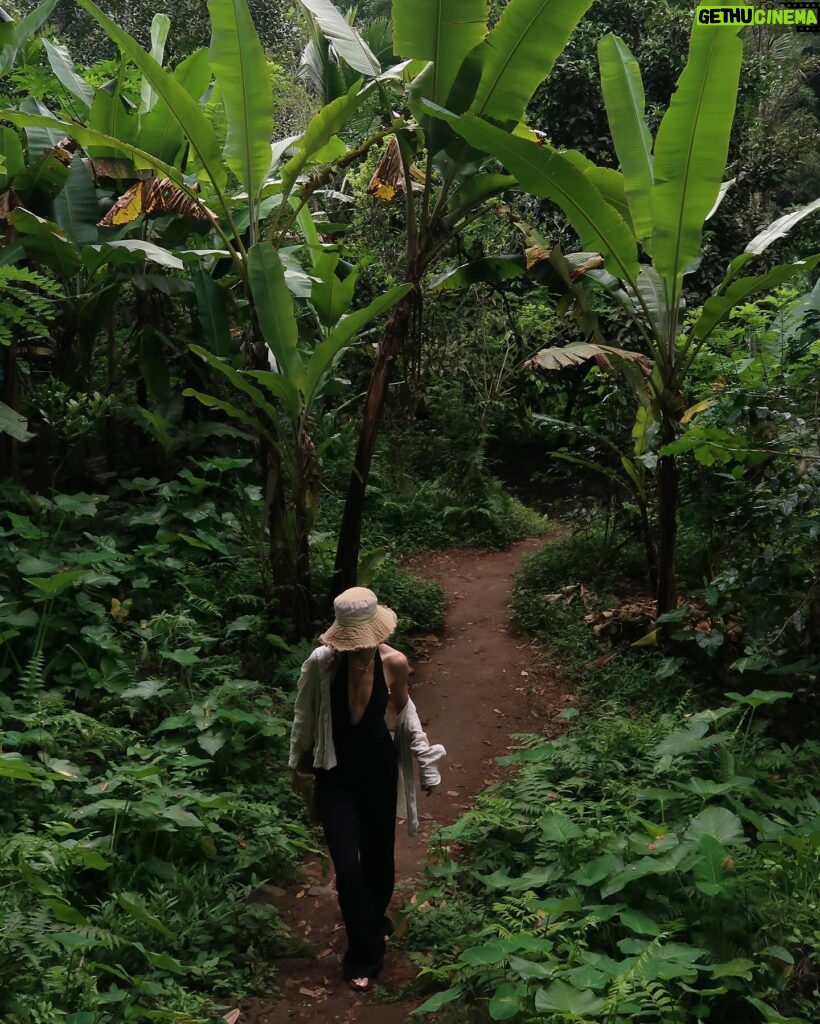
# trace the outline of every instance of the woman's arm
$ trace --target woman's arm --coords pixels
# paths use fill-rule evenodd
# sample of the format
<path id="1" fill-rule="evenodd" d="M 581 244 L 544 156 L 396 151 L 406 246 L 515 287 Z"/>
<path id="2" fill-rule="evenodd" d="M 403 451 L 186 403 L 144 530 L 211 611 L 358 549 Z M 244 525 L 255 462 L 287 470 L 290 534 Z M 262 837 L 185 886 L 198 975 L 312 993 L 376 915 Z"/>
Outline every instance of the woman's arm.
<path id="1" fill-rule="evenodd" d="M 409 674 L 409 664 L 405 655 L 401 652 L 383 643 L 380 647 L 380 653 L 385 674 L 385 678 L 390 694 L 390 700 L 396 714 L 400 713 L 407 703 L 409 698 L 408 684 Z"/>
<path id="2" fill-rule="evenodd" d="M 315 652 L 303 664 L 298 683 L 291 734 L 289 760 L 288 764 L 291 769 L 296 769 L 303 754 L 313 748 L 315 738 L 314 734 L 315 712 L 317 692 L 318 667 Z"/>

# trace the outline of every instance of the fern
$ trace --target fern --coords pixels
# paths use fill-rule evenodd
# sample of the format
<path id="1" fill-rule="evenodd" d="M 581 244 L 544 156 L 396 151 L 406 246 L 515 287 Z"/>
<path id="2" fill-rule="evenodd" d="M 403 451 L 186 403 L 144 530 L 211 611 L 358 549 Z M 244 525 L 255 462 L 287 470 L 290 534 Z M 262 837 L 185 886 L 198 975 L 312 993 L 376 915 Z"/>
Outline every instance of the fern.
<path id="1" fill-rule="evenodd" d="M 20 697 L 27 708 L 32 708 L 45 687 L 45 654 L 41 646 L 32 653 L 21 675 L 19 689 Z"/>
<path id="2" fill-rule="evenodd" d="M 0 344 L 8 346 L 14 338 L 46 339 L 49 335 L 49 326 L 56 316 L 62 295 L 59 285 L 41 273 L 17 266 L 0 266 Z"/>

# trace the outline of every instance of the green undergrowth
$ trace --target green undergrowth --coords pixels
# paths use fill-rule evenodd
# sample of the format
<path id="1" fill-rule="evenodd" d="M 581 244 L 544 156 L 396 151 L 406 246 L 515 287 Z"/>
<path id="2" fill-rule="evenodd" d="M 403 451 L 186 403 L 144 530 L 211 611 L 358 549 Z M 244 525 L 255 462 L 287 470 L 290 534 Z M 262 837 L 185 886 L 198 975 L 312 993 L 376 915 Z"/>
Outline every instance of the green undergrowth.
<path id="1" fill-rule="evenodd" d="M 502 549 L 517 541 L 545 531 L 546 518 L 528 508 L 507 492 L 499 482 L 489 479 L 470 487 L 459 487 L 441 480 L 427 481 L 410 481 L 397 490 L 382 490 L 378 484 L 371 487 L 366 525 L 370 542 L 377 544 L 393 544 L 406 553 L 450 547 L 470 547 Z"/>
<path id="2" fill-rule="evenodd" d="M 240 991 L 276 988 L 270 960 L 291 943 L 273 907 L 253 901 L 261 882 L 292 878 L 305 851 L 315 846 L 283 771 L 291 701 L 277 686 L 290 653 L 271 615 L 260 557 L 258 488 L 238 482 L 248 460 L 212 459 L 193 463 L 167 483 L 156 478 L 119 482 L 110 495 L 56 494 L 50 499 L 6 489 L 0 524 L 9 570 L 0 583 L 0 1017 L 11 1024 L 105 1024 L 130 1020 L 187 1021 L 218 1019 Z"/>
<path id="3" fill-rule="evenodd" d="M 430 1011 L 451 1004 L 451 1020 L 575 1021 L 746 1024 L 790 1018 L 811 1024 L 817 984 L 819 806 L 816 798 L 818 743 L 782 748 L 768 739 L 760 707 L 789 695 L 758 691 L 748 695 L 730 694 L 721 706 L 697 713 L 677 712 L 634 718 L 614 703 L 583 715 L 573 731 L 555 741 L 520 736 L 521 749 L 501 761 L 516 767 L 516 776 L 482 795 L 473 811 L 435 835 L 427 884 L 410 916 L 409 940 L 423 980 L 438 990 L 423 1006 Z"/>
<path id="4" fill-rule="evenodd" d="M 471 547 L 502 550 L 514 542 L 546 532 L 548 517 L 528 507 L 506 489 L 502 483 L 485 472 L 473 473 L 466 479 L 445 470 L 432 458 L 425 461 L 428 475 L 422 475 L 420 469 L 397 471 L 389 450 L 383 444 L 371 470 L 365 502 L 362 536 L 363 560 L 366 568 L 369 553 L 387 552 L 404 555 L 449 547 Z M 345 461 L 329 467 L 324 483 L 327 489 L 320 508 L 319 545 L 329 548 L 323 554 L 327 562 L 335 551 L 335 543 L 348 481 Z"/>
<path id="5" fill-rule="evenodd" d="M 514 592 L 514 621 L 546 643 L 553 671 L 579 689 L 577 704 L 560 713 L 568 731 L 557 740 L 521 735 L 518 750 L 501 760 L 512 774 L 480 796 L 473 811 L 433 836 L 425 885 L 408 909 L 407 945 L 420 970 L 424 1012 L 439 1010 L 444 1022 L 504 1020 L 543 1024 L 813 1024 L 818 997 L 820 932 L 820 804 L 816 799 L 820 746 L 814 738 L 785 743 L 783 722 L 800 715 L 802 695 L 777 687 L 751 688 L 743 678 L 726 693 L 717 693 L 718 671 L 653 648 L 638 649 L 597 636 L 586 617 L 637 597 L 636 560 L 629 543 L 607 552 L 600 529 L 594 528 L 548 546 L 525 561 Z"/>

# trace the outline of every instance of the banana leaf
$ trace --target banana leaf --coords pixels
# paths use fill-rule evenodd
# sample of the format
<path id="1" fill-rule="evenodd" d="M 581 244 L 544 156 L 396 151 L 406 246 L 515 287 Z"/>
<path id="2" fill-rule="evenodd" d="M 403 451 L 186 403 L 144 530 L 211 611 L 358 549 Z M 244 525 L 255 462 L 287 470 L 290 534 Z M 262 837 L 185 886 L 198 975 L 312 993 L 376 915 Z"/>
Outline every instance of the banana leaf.
<path id="1" fill-rule="evenodd" d="M 464 74 L 468 79 L 480 68 L 480 80 L 468 112 L 507 124 L 513 124 L 523 120 L 527 105 L 537 87 L 548 77 L 557 58 L 564 48 L 574 28 L 591 4 L 593 0 L 510 0 L 497 24 L 484 41 L 471 52 L 464 66 Z"/>
<path id="2" fill-rule="evenodd" d="M 636 236 L 640 242 L 652 235 L 651 189 L 653 184 L 652 140 L 645 122 L 645 95 L 639 66 L 623 40 L 613 35 L 607 35 L 599 42 L 598 51 L 602 87 L 609 125 L 624 179 L 624 188 Z"/>
<path id="3" fill-rule="evenodd" d="M 330 331 L 327 337 L 314 351 L 309 360 L 305 376 L 304 398 L 305 406 L 309 408 L 325 377 L 332 367 L 336 357 L 371 320 L 389 310 L 411 290 L 411 284 L 404 284 L 393 288 L 378 297 L 366 307 L 348 315 L 341 319 L 334 329 Z"/>
<path id="4" fill-rule="evenodd" d="M 66 137 L 73 138 L 87 149 L 94 146 L 109 147 L 117 152 L 132 158 L 135 163 L 142 160 L 142 166 L 150 167 L 179 184 L 184 180 L 181 171 L 131 144 L 99 131 L 72 122 L 62 121 L 52 117 L 28 113 L 22 110 L 0 110 L 0 118 L 26 130 L 39 130 L 59 140 Z"/>
<path id="5" fill-rule="evenodd" d="M 432 67 L 423 73 L 423 81 L 419 83 L 420 93 L 438 104 L 445 103 L 462 61 L 472 49 L 484 39 L 487 30 L 488 0 L 393 0 L 393 51 L 398 56 L 432 61 Z"/>
<path id="6" fill-rule="evenodd" d="M 212 275 L 207 271 L 200 269 L 191 274 L 195 291 L 198 317 L 208 347 L 218 358 L 230 355 L 230 321 L 225 289 L 215 281 Z"/>
<path id="7" fill-rule="evenodd" d="M 18 208 L 8 213 L 8 220 L 18 233 L 18 240 L 28 256 L 32 257 L 40 264 L 48 267 L 64 280 L 71 278 L 79 271 L 80 263 L 77 247 L 67 240 L 57 224 L 46 220 L 22 208 Z"/>
<path id="8" fill-rule="evenodd" d="M 56 6 L 57 0 L 48 0 L 36 8 L 18 22 L 5 21 L 0 24 L 0 76 L 4 75 L 13 67 L 19 47 L 38 31 L 50 16 Z"/>
<path id="9" fill-rule="evenodd" d="M 364 92 L 360 90 L 361 82 L 360 78 L 345 95 L 329 103 L 314 115 L 309 122 L 305 131 L 296 143 L 296 152 L 283 166 L 281 172 L 282 192 L 283 196 L 288 196 L 294 185 L 298 176 L 310 160 L 324 147 L 342 127 L 363 101 Z"/>
<path id="10" fill-rule="evenodd" d="M 440 275 L 430 285 L 431 290 L 452 290 L 478 283 L 496 283 L 525 274 L 527 269 L 525 257 L 518 255 L 504 255 L 495 257 L 485 257 L 470 263 L 463 264 Z"/>
<path id="11" fill-rule="evenodd" d="M 84 111 L 88 111 L 94 99 L 94 89 L 78 74 L 66 48 L 43 39 L 43 43 L 49 63 L 56 77 L 69 93 L 77 99 Z"/>
<path id="12" fill-rule="evenodd" d="M 273 133 L 273 97 L 271 79 L 265 55 L 248 8 L 247 0 L 209 0 L 208 4 L 212 25 L 210 62 L 227 115 L 227 135 L 224 152 L 227 165 L 246 190 L 253 203 L 258 197 L 271 161 L 270 139 Z"/>
<path id="13" fill-rule="evenodd" d="M 78 153 L 72 160 L 65 186 L 55 198 L 53 203 L 55 220 L 71 241 L 78 245 L 97 242 L 98 233 L 97 224 L 100 214 L 95 185 L 83 159 Z"/>
<path id="14" fill-rule="evenodd" d="M 201 358 L 228 380 L 238 390 L 247 396 L 257 411 L 263 415 L 264 421 L 250 422 L 246 419 L 240 420 L 271 439 L 272 435 L 279 432 L 279 418 L 276 408 L 270 404 L 262 391 L 247 379 L 247 374 L 241 372 L 219 357 L 198 345 L 189 345 L 190 350 Z M 201 401 L 203 400 L 198 393 L 190 392 Z"/>
<path id="15" fill-rule="evenodd" d="M 177 164 L 185 138 L 183 129 L 166 102 L 156 97 L 152 108 L 148 114 L 141 119 L 140 128 L 134 144 L 167 163 Z M 201 47 L 180 63 L 174 71 L 174 77 L 196 101 L 207 91 L 211 77 L 208 50 Z"/>
<path id="16" fill-rule="evenodd" d="M 4 190 L 14 178 L 25 166 L 25 161 L 22 144 L 18 133 L 9 127 L 0 127 L 0 156 L 3 161 L 3 166 L 0 172 L 0 190 Z"/>
<path id="17" fill-rule="evenodd" d="M 164 51 L 170 28 L 170 20 L 166 14 L 158 13 L 153 16 L 151 27 L 151 45 L 150 54 L 160 65 L 163 61 Z M 139 109 L 140 114 L 149 113 L 153 108 L 157 97 L 148 80 L 144 78 L 141 84 L 141 99 Z"/>
<path id="18" fill-rule="evenodd" d="M 249 251 L 247 259 L 248 279 L 253 299 L 255 311 L 262 334 L 281 371 L 290 381 L 298 386 L 301 381 L 303 368 L 297 347 L 298 331 L 293 304 L 293 300 L 285 280 L 284 266 L 274 245 L 268 241 L 254 245 Z"/>
<path id="19" fill-rule="evenodd" d="M 801 272 L 811 272 L 820 262 L 820 253 L 795 263 L 777 266 L 767 273 L 759 276 L 739 278 L 729 285 L 723 293 L 709 298 L 705 303 L 700 317 L 693 328 L 694 336 L 701 340 L 707 338 L 718 324 L 722 322 L 733 307 L 744 300 L 750 295 L 760 291 L 767 291 L 780 285 L 790 278 Z"/>
<path id="20" fill-rule="evenodd" d="M 337 54 L 348 66 L 361 75 L 371 78 L 380 74 L 381 70 L 380 64 L 360 34 L 345 19 L 337 8 L 327 0 L 301 0 L 302 5 L 307 9 Z"/>
<path id="21" fill-rule="evenodd" d="M 745 252 L 755 255 L 759 255 L 767 249 L 774 241 L 784 236 L 798 223 L 806 217 L 820 209 L 820 197 L 811 202 L 791 212 L 780 217 L 752 239 L 745 248 Z"/>
<path id="22" fill-rule="evenodd" d="M 651 245 L 654 266 L 664 280 L 669 308 L 675 311 L 685 269 L 700 255 L 703 224 L 720 191 L 736 102 L 743 45 L 736 30 L 723 26 L 695 23 L 692 30 L 688 60 L 657 133 L 654 160 L 654 183 L 651 197 L 654 226 Z"/>
<path id="23" fill-rule="evenodd" d="M 599 252 L 605 257 L 608 269 L 627 282 L 634 281 L 638 274 L 637 246 L 631 230 L 620 215 L 610 206 L 600 192 L 571 160 L 548 145 L 541 146 L 519 138 L 469 114 L 456 118 L 445 111 L 427 104 L 430 113 L 447 120 L 472 145 L 495 156 L 530 194 L 550 199 L 565 211 L 585 250 Z"/>
<path id="24" fill-rule="evenodd" d="M 122 85 L 126 69 L 121 65 L 118 77 L 97 91 L 90 108 L 88 122 L 90 128 L 127 143 L 135 143 L 139 124 L 131 103 L 123 96 Z M 105 147 L 89 146 L 87 150 L 92 159 L 106 159 L 117 158 L 120 154 L 117 148 L 109 146 Z"/>

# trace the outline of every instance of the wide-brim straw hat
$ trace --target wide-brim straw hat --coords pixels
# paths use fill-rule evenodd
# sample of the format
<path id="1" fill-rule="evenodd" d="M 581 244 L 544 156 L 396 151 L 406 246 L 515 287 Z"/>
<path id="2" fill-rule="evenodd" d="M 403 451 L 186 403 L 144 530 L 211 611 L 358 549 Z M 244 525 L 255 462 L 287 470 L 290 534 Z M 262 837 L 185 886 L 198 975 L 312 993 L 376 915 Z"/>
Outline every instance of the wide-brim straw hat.
<path id="1" fill-rule="evenodd" d="M 395 630 L 397 622 L 396 613 L 388 607 L 379 603 L 374 592 L 364 587 L 354 587 L 345 591 L 335 598 L 334 603 L 335 620 L 331 627 L 321 635 L 320 639 L 325 644 L 339 651 L 348 651 L 362 648 L 375 647 L 386 640 Z"/>

